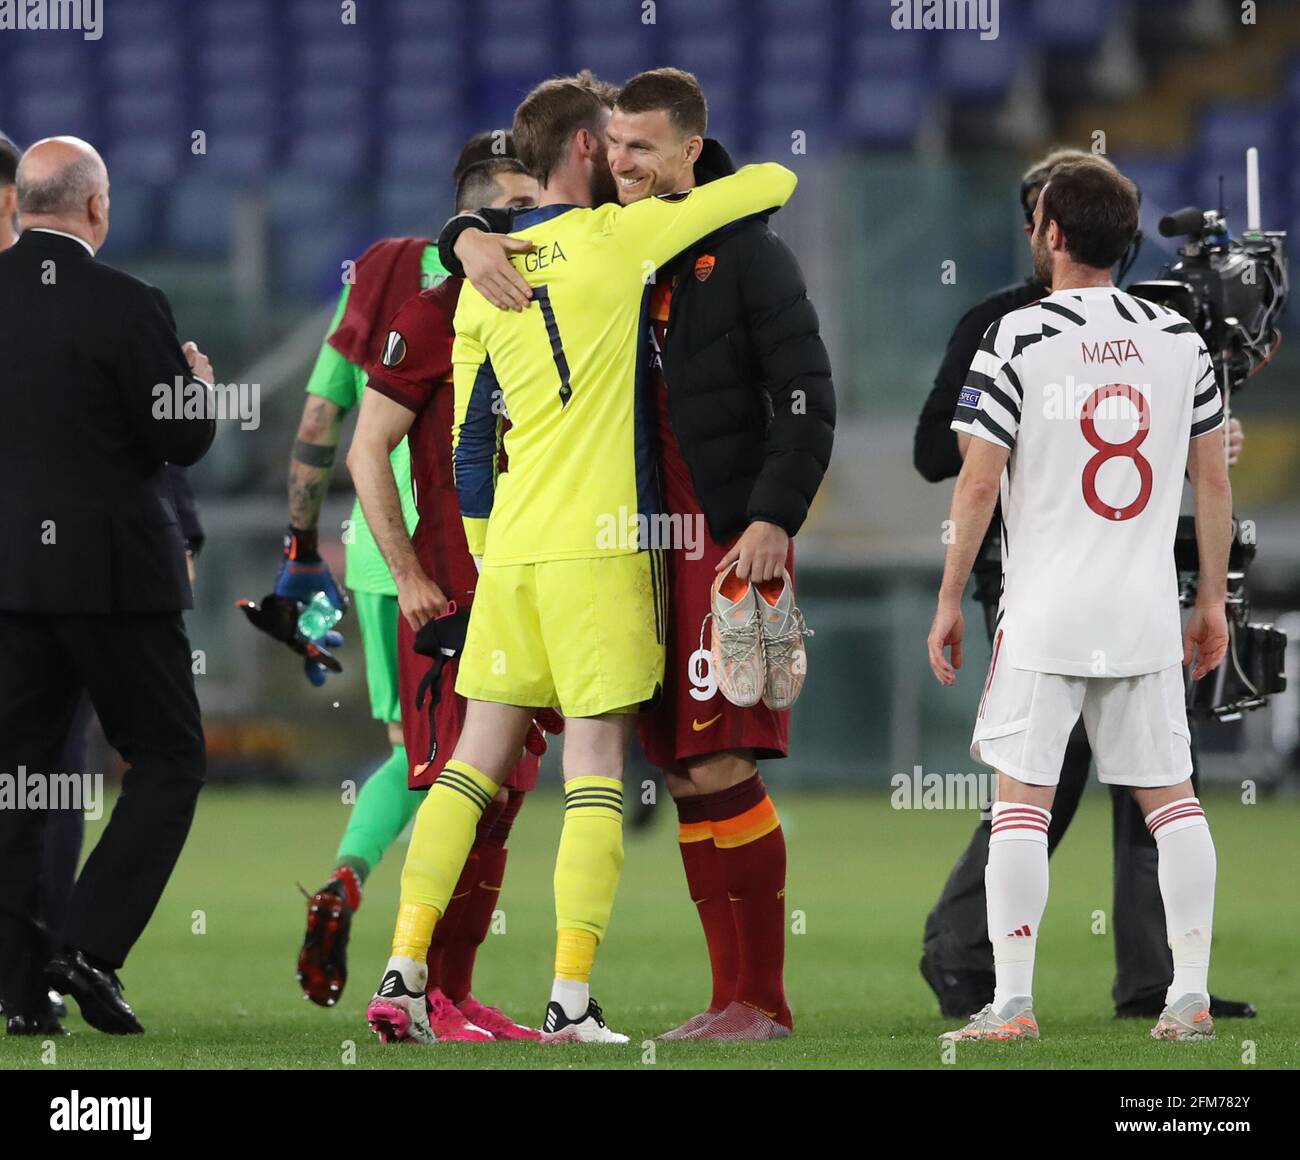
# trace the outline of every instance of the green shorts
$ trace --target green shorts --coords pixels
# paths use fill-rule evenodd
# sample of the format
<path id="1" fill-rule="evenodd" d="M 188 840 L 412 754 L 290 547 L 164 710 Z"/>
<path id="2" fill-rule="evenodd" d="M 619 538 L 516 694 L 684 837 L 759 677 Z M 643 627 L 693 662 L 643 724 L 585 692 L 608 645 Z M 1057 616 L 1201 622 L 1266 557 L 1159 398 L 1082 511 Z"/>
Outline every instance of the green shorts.
<path id="1" fill-rule="evenodd" d="M 352 605 L 357 617 L 364 654 L 366 675 L 373 718 L 385 722 L 401 722 L 398 680 L 397 635 L 399 608 L 396 596 L 352 590 Z"/>

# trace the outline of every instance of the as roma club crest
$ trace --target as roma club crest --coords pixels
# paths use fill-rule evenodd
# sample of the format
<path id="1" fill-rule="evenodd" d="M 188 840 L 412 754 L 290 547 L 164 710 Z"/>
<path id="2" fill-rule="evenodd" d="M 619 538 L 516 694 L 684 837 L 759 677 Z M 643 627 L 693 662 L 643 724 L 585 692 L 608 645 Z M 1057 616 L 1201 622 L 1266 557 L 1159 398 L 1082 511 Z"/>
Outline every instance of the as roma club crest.
<path id="1" fill-rule="evenodd" d="M 713 255 L 703 255 L 697 259 L 694 268 L 694 275 L 699 282 L 703 282 L 707 280 L 713 271 L 717 261 Z"/>

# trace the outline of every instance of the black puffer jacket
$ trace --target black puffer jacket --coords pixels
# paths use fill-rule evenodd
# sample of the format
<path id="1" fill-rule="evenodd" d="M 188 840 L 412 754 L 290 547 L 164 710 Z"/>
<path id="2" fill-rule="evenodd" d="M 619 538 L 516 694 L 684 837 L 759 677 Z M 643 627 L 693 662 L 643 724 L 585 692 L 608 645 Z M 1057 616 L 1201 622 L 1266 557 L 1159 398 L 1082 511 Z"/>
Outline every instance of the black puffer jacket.
<path id="1" fill-rule="evenodd" d="M 793 536 L 801 527 L 831 459 L 836 410 L 830 363 L 798 263 L 789 248 L 760 217 L 737 222 L 703 240 L 673 262 L 667 271 L 676 278 L 663 352 L 663 365 L 672 425 L 714 539 L 727 541 L 756 519 L 778 524 Z M 700 183 L 734 171 L 722 146 L 710 140 L 695 167 Z"/>
<path id="2" fill-rule="evenodd" d="M 760 216 L 733 223 L 696 244 L 659 275 L 677 277 L 662 355 L 672 426 L 714 539 L 728 541 L 756 519 L 776 523 L 792 535 L 798 532 L 829 465 L 837 410 L 828 355 L 820 337 L 818 319 L 796 259 Z M 509 230 L 509 215 L 488 210 L 451 219 L 438 241 L 443 263 L 454 275 L 461 272 L 451 248 L 463 227 L 487 225 L 498 233 Z M 695 169 L 700 184 L 735 171 L 729 157 L 718 143 L 709 139 Z"/>

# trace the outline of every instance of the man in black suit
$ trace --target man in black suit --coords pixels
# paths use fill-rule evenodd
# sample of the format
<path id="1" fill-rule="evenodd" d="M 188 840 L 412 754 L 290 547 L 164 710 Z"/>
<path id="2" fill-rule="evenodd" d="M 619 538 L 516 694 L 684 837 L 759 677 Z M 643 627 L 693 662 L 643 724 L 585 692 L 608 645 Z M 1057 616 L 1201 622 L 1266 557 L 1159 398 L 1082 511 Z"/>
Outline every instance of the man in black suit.
<path id="1" fill-rule="evenodd" d="M 0 317 L 0 538 L 5 556 L 0 583 L 0 784 L 0 869 L 0 993 L 11 1033 L 51 1034 L 61 1030 L 46 998 L 47 985 L 74 997 L 90 1025 L 114 1034 L 142 1031 L 115 975 L 153 912 L 186 838 L 204 773 L 204 742 L 181 611 L 193 603 L 168 463 L 188 466 L 204 455 L 214 435 L 210 364 L 192 343 L 180 347 L 168 301 L 160 291 L 93 260 L 109 229 L 108 176 L 93 148 L 75 138 L 53 138 L 29 148 L 17 171 L 18 208 L 24 233 L 0 258 L 0 298 L 12 304 Z M 85 689 L 111 743 L 129 764 L 116 807 L 73 892 L 58 946 L 37 918 L 46 808 L 27 808 L 36 784 L 58 772 L 59 752 Z"/>

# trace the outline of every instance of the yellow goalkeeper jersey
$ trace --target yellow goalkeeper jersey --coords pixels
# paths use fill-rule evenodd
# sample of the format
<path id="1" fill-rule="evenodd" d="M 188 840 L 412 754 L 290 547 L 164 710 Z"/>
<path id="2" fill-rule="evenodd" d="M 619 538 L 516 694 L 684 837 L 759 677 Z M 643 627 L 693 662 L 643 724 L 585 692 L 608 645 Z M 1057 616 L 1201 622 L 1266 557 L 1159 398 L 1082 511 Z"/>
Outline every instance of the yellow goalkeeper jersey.
<path id="1" fill-rule="evenodd" d="M 456 485 L 470 550 L 490 566 L 628 553 L 644 547 L 631 532 L 657 508 L 652 412 L 642 399 L 644 310 L 655 271 L 692 244 L 731 221 L 783 205 L 793 193 L 797 177 L 778 163 L 752 165 L 699 188 L 619 206 L 548 205 L 515 216 L 513 234 L 533 241 L 536 248 L 511 260 L 534 291 L 534 303 L 523 312 L 497 310 L 466 282 L 455 313 L 453 454 Z M 510 422 L 504 441 L 507 470 L 499 472 L 498 421 L 504 414 Z"/>

